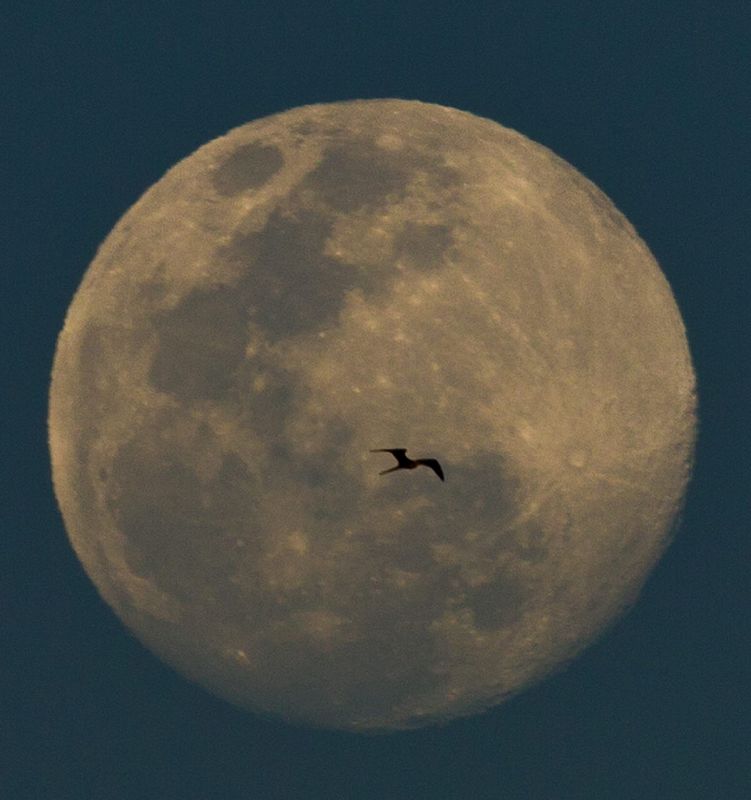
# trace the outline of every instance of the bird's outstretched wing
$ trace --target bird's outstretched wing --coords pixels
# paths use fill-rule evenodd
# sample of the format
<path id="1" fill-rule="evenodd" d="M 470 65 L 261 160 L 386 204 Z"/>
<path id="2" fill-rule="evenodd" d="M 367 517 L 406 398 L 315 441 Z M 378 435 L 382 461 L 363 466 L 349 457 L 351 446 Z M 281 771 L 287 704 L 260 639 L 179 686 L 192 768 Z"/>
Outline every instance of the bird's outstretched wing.
<path id="1" fill-rule="evenodd" d="M 379 472 L 379 475 L 384 475 L 404 468 L 402 465 L 398 464 L 396 466 Z"/>
<path id="2" fill-rule="evenodd" d="M 387 448 L 382 449 L 374 449 L 369 452 L 388 452 L 396 456 L 399 454 L 403 455 L 406 454 L 406 448 L 393 448 L 391 449 Z"/>
<path id="3" fill-rule="evenodd" d="M 434 470 L 434 471 L 442 481 L 445 481 L 444 473 L 440 464 L 436 459 L 429 458 L 427 459 L 417 459 L 416 463 L 426 466 Z"/>

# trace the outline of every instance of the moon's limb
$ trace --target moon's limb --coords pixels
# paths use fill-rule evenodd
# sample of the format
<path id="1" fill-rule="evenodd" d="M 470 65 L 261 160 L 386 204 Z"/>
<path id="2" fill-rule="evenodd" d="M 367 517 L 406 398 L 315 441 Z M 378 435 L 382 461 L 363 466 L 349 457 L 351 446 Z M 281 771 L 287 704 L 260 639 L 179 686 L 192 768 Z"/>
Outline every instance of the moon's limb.
<path id="1" fill-rule="evenodd" d="M 605 196 L 568 164 L 516 132 L 457 110 L 408 101 L 363 101 L 301 108 L 243 126 L 201 148 L 166 174 L 117 224 L 84 277 L 58 341 L 50 398 L 50 443 L 56 492 L 73 546 L 105 600 L 155 653 L 220 695 L 251 708 L 314 724 L 361 729 L 413 727 L 498 703 L 569 659 L 632 601 L 669 538 L 689 477 L 695 432 L 694 377 L 683 326 L 669 287 L 646 246 Z M 416 470 L 395 483 L 379 481 L 368 452 L 374 442 L 392 442 L 438 456 L 452 477 L 443 485 L 428 471 Z"/>

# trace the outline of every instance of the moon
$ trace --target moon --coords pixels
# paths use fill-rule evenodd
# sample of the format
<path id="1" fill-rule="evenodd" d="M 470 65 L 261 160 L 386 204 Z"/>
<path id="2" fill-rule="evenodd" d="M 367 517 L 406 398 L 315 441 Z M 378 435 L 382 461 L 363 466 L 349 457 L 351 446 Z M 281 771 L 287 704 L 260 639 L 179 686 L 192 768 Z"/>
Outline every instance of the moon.
<path id="1" fill-rule="evenodd" d="M 72 546 L 104 599 L 147 648 L 188 678 L 235 704 L 299 724 L 367 732 L 415 728 L 488 709 L 561 667 L 630 606 L 673 533 L 691 470 L 696 428 L 695 379 L 683 324 L 668 283 L 642 239 L 602 192 L 550 150 L 494 122 L 451 108 L 414 101 L 368 100 L 306 106 L 243 125 L 202 147 L 171 169 L 122 217 L 96 254 L 69 308 L 54 358 L 49 405 L 49 431 L 54 487 Z M 394 459 L 372 449 L 402 447 L 414 458 L 437 458 L 445 471 L 444 483 L 428 468 L 379 475 Z"/>

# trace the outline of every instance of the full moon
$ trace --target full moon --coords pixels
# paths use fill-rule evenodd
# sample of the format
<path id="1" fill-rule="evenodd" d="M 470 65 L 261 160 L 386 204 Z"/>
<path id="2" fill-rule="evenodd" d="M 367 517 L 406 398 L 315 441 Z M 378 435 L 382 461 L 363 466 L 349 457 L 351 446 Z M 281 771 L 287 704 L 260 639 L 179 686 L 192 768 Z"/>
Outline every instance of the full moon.
<path id="1" fill-rule="evenodd" d="M 567 662 L 631 604 L 673 532 L 691 470 L 696 424 L 694 375 L 682 320 L 667 282 L 644 242 L 603 193 L 550 150 L 494 122 L 450 108 L 413 101 L 368 100 L 306 106 L 243 125 L 202 147 L 167 172 L 121 219 L 102 245 L 72 301 L 57 345 L 50 392 L 49 430 L 54 486 L 71 544 L 105 601 L 148 648 L 181 673 L 234 704 L 301 724 L 364 731 L 420 727 L 484 710 L 531 685 Z M 438 458 L 446 480 L 425 468 L 379 475 L 396 462 L 378 448 L 407 448 L 410 458 Z"/>

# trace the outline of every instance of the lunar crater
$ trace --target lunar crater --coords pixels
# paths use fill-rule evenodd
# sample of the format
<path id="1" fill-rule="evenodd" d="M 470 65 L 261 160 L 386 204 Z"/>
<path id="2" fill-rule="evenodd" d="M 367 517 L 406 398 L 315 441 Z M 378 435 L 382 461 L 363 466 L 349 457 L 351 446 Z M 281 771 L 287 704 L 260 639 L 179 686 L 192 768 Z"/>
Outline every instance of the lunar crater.
<path id="1" fill-rule="evenodd" d="M 226 196 L 233 196 L 245 191 L 259 188 L 268 182 L 284 165 L 283 155 L 277 147 L 259 142 L 252 142 L 236 148 L 222 163 L 214 172 L 213 179 L 218 194 Z"/>

